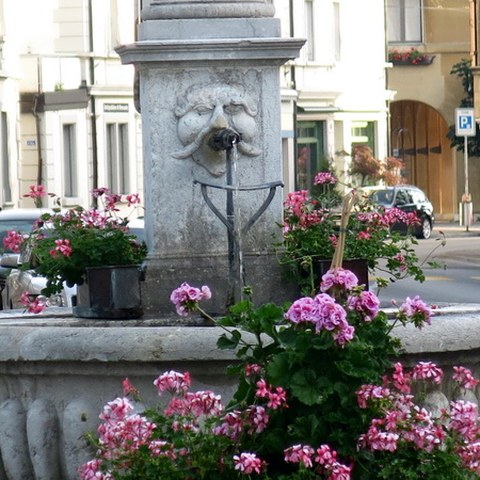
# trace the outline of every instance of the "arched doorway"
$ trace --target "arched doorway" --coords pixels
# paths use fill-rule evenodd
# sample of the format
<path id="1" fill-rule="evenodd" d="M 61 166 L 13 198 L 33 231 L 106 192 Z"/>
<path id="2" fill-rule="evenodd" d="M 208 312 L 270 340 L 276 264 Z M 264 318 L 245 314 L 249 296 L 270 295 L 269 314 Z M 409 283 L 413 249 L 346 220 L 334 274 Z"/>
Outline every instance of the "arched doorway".
<path id="1" fill-rule="evenodd" d="M 426 192 L 433 204 L 437 219 L 448 220 L 453 220 L 456 209 L 456 178 L 452 150 L 450 146 L 450 142 L 446 136 L 448 125 L 441 115 L 432 107 L 422 102 L 406 100 L 391 102 L 390 110 L 391 120 L 391 144 L 392 154 L 402 159 L 405 166 L 404 176 L 406 182 L 416 185 Z"/>

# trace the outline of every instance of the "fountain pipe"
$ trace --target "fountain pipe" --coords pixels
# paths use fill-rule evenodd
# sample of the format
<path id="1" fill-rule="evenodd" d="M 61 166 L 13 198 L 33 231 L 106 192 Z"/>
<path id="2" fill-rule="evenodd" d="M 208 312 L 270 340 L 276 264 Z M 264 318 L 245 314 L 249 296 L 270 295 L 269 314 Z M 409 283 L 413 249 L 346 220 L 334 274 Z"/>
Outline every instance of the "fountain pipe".
<path id="1" fill-rule="evenodd" d="M 217 130 L 209 137 L 208 143 L 211 148 L 216 151 L 226 150 L 227 152 L 232 149 L 234 145 L 239 143 L 241 140 L 241 134 L 229 128 L 222 128 L 224 129 Z"/>
<path id="2" fill-rule="evenodd" d="M 206 143 L 213 149 L 218 151 L 226 150 L 226 185 L 224 186 L 194 180 L 194 184 L 200 184 L 203 197 L 208 206 L 227 228 L 228 242 L 229 277 L 229 285 L 230 289 L 227 296 L 226 303 L 227 308 L 236 302 L 236 284 L 245 286 L 240 256 L 240 233 L 235 230 L 234 208 L 233 197 L 234 192 L 260 190 L 269 189 L 269 193 L 258 210 L 241 229 L 241 233 L 245 233 L 250 229 L 269 206 L 275 194 L 277 187 L 283 187 L 282 181 L 271 182 L 266 184 L 251 186 L 245 186 L 233 185 L 234 181 L 233 176 L 233 164 L 235 153 L 234 148 L 237 143 L 241 142 L 241 134 L 231 129 L 225 128 L 214 131 L 212 135 L 207 139 Z M 226 204 L 226 215 L 222 214 L 208 196 L 207 187 L 226 190 L 227 201 Z M 238 261 L 237 269 L 235 269 L 235 261 Z"/>
<path id="3" fill-rule="evenodd" d="M 228 251 L 229 276 L 231 284 L 231 289 L 227 303 L 229 305 L 235 304 L 235 286 L 237 278 L 235 267 L 235 261 L 238 257 L 240 253 L 238 243 L 235 232 L 235 217 L 233 197 L 233 188 L 228 188 L 226 194 L 226 216 L 228 224 L 227 233 Z M 217 151 L 226 150 L 226 183 L 227 187 L 234 187 L 232 153 L 233 147 L 241 141 L 241 135 L 232 129 L 228 128 L 224 128 L 214 132 L 210 137 L 207 144 L 213 149 Z M 241 280 L 241 272 L 238 272 L 238 280 Z"/>

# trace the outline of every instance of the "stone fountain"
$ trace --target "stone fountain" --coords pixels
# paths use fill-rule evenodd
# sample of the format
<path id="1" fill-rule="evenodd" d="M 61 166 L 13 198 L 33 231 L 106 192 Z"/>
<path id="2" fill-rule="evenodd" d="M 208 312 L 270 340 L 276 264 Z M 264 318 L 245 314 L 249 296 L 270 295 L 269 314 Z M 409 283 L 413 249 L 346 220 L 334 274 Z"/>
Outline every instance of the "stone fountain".
<path id="1" fill-rule="evenodd" d="M 214 297 L 207 308 L 213 313 L 223 313 L 231 303 L 241 298 L 243 285 L 253 286 L 254 302 L 281 301 L 289 296 L 271 245 L 279 240 L 283 194 L 280 187 L 282 178 L 279 66 L 297 56 L 304 40 L 281 38 L 279 20 L 274 18 L 273 4 L 265 0 L 238 1 L 164 0 L 152 1 L 143 9 L 138 42 L 117 48 L 123 63 L 135 64 L 140 80 L 140 102 L 143 126 L 146 222 L 146 233 L 149 252 L 143 300 L 147 316 L 172 313 L 169 293 L 184 281 L 196 286 L 209 284 Z M 232 144 L 219 148 L 212 141 L 224 128 L 239 136 L 234 149 L 238 154 L 230 176 L 227 171 L 227 159 Z M 273 185 L 278 188 L 273 197 L 269 188 Z"/>
<path id="2" fill-rule="evenodd" d="M 125 63 L 135 63 L 141 78 L 140 100 L 144 127 L 147 228 L 149 251 L 146 299 L 150 314 L 141 320 L 113 321 L 74 318 L 63 309 L 50 309 L 40 316 L 19 315 L 14 311 L 0 312 L 0 480 L 76 480 L 78 467 L 93 457 L 94 450 L 87 445 L 83 433 L 95 431 L 102 406 L 122 394 L 121 383 L 126 376 L 139 389 L 146 404 L 153 405 L 158 400 L 152 381 L 165 370 L 190 371 L 196 389 L 211 389 L 229 399 L 236 383 L 225 375 L 226 367 L 235 360 L 232 352 L 218 349 L 215 344 L 223 330 L 210 326 L 184 326 L 165 320 L 170 311 L 169 294 L 181 281 L 210 285 L 217 299 L 210 309 L 221 312 L 231 299 L 231 277 L 239 281 L 239 267 L 245 267 L 246 282 L 253 283 L 259 303 L 274 298 L 275 291 L 283 302 L 277 263 L 271 252 L 272 237 L 277 233 L 282 210 L 278 183 L 281 179 L 279 65 L 297 54 L 303 42 L 295 39 L 281 39 L 271 3 L 261 0 L 164 0 L 151 2 L 144 7 L 139 42 L 117 49 Z M 480 348 L 479 305 L 440 310 L 434 327 L 423 335 L 407 330 L 403 338 L 410 361 L 426 356 L 441 365 L 462 363 L 480 376 Z M 471 332 L 468 337 L 458 337 L 459 330 Z M 230 263 L 229 246 L 233 248 L 234 262 Z M 447 383 L 445 391 L 453 391 Z"/>

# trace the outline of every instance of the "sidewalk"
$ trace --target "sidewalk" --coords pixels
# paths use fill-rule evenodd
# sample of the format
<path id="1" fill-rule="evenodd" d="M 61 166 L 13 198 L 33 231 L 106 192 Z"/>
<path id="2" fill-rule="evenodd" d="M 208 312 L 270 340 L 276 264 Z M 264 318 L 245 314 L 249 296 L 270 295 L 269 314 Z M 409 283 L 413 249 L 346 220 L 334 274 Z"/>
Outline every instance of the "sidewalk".
<path id="1" fill-rule="evenodd" d="M 441 249 L 435 253 L 434 258 L 439 261 L 444 262 L 448 261 L 449 263 L 466 264 L 477 267 L 480 265 L 480 252 L 478 246 L 479 244 L 477 238 L 480 238 L 480 223 L 476 223 L 468 227 L 468 232 L 465 226 L 461 226 L 456 222 L 439 222 L 434 225 L 431 237 L 433 239 L 442 239 L 442 231 L 448 244 L 448 239 L 471 239 L 471 241 L 467 241 L 456 247 L 447 247 L 445 250 Z"/>
<path id="2" fill-rule="evenodd" d="M 448 238 L 453 236 L 457 237 L 462 236 L 480 236 L 480 223 L 475 223 L 469 226 L 468 229 L 464 226 L 460 226 L 458 221 L 456 222 L 435 222 L 432 232 L 432 237 L 436 237 L 441 236 L 439 232 L 443 232 Z"/>

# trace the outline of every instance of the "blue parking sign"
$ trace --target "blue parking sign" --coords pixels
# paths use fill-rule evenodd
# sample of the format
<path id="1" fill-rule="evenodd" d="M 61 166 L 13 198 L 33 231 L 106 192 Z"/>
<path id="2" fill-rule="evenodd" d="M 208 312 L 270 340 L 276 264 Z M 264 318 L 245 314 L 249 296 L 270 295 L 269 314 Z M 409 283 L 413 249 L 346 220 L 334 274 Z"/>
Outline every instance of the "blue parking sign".
<path id="1" fill-rule="evenodd" d="M 474 115 L 474 108 L 456 108 L 455 111 L 455 118 L 456 136 L 475 136 L 476 132 L 476 125 Z"/>

